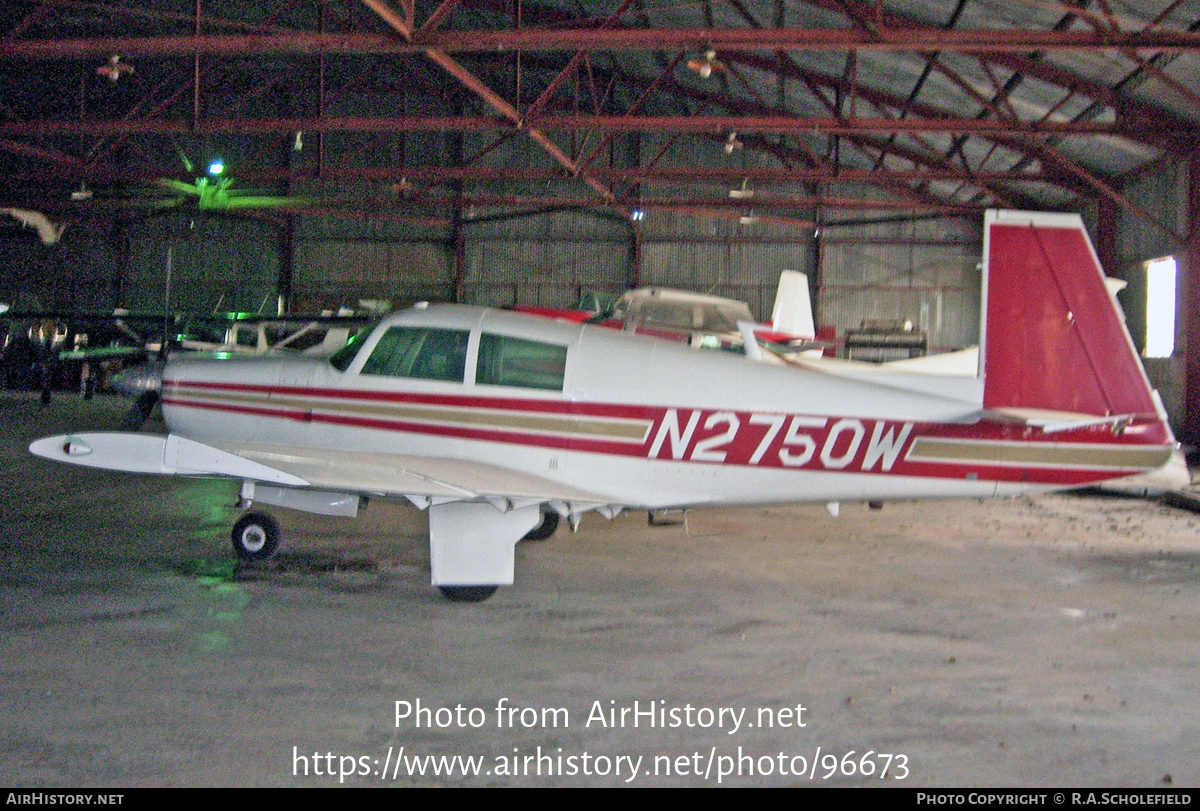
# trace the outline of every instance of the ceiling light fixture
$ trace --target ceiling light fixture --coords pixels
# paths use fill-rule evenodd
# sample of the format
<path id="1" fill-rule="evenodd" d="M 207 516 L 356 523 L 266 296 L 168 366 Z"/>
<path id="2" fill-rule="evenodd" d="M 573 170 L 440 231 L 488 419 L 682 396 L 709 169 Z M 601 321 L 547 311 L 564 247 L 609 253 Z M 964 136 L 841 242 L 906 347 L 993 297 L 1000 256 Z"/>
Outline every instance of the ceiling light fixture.
<path id="1" fill-rule="evenodd" d="M 694 71 L 702 78 L 707 79 L 715 72 L 723 72 L 727 70 L 726 66 L 716 58 L 717 54 L 716 50 L 712 48 L 708 48 L 704 52 L 701 58 L 690 59 L 687 63 L 688 68 Z"/>
<path id="2" fill-rule="evenodd" d="M 754 195 L 754 190 L 748 187 L 748 178 L 742 180 L 740 188 L 729 189 L 729 197 L 733 199 L 751 199 Z"/>
<path id="3" fill-rule="evenodd" d="M 117 53 L 108 58 L 107 62 L 96 68 L 96 73 L 114 83 L 118 81 L 122 76 L 134 73 L 134 67 L 121 61 L 121 56 Z"/>

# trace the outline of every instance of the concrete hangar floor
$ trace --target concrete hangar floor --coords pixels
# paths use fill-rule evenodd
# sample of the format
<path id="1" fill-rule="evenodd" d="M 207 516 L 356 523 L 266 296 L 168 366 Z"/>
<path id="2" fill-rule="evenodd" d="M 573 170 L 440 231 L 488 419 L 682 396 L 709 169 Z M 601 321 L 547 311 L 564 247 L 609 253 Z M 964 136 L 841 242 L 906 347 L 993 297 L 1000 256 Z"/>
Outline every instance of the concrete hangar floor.
<path id="1" fill-rule="evenodd" d="M 686 526 L 648 526 L 645 513 L 585 518 L 581 529 L 518 548 L 517 583 L 482 604 L 449 604 L 428 583 L 423 514 L 404 505 L 376 502 L 356 521 L 276 511 L 289 541 L 271 565 L 236 566 L 228 547 L 236 486 L 228 482 L 129 476 L 54 465 L 26 454 L 29 439 L 61 431 L 117 427 L 127 403 L 60 395 L 45 409 L 34 394 L 0 394 L 3 511 L 0 515 L 0 785 L 31 787 L 390 785 L 616 786 L 620 785 L 1169 786 L 1200 786 L 1200 517 L 1154 501 L 1110 496 L 1058 495 L 988 502 L 894 503 L 877 512 L 847 504 L 835 519 L 821 506 L 693 511 Z"/>

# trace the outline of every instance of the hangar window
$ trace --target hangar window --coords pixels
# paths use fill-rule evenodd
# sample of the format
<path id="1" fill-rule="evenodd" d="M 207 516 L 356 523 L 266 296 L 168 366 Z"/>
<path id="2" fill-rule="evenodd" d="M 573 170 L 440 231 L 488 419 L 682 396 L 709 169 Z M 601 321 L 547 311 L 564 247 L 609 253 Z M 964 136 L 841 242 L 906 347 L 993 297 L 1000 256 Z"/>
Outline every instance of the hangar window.
<path id="1" fill-rule="evenodd" d="M 403 327 L 392 327 L 381 337 L 362 369 L 362 373 L 378 375 L 460 382 L 464 380 L 469 332 L 465 330 Z"/>
<path id="2" fill-rule="evenodd" d="M 1170 357 L 1174 351 L 1176 308 L 1176 261 L 1172 256 L 1148 261 L 1145 266 L 1147 275 L 1147 331 L 1145 349 L 1145 357 L 1156 358 Z"/>
<path id="3" fill-rule="evenodd" d="M 525 339 L 484 333 L 481 337 L 476 378 L 477 384 L 498 385 L 562 391 L 564 383 L 567 347 Z"/>

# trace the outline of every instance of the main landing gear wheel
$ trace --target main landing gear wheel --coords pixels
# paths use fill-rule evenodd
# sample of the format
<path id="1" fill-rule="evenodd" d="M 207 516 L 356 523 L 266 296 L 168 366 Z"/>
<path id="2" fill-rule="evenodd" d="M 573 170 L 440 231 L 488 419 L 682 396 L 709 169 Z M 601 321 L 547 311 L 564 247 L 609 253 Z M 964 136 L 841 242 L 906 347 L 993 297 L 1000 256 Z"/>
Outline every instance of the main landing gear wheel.
<path id="1" fill-rule="evenodd" d="M 265 513 L 249 512 L 244 515 L 234 524 L 231 535 L 233 550 L 240 559 L 253 561 L 264 560 L 274 556 L 282 536 L 277 521 L 271 516 Z"/>
<path id="2" fill-rule="evenodd" d="M 438 586 L 439 590 L 449 601 L 475 603 L 485 600 L 497 591 L 498 586 L 489 586 L 479 585 L 477 586 Z"/>
<path id="3" fill-rule="evenodd" d="M 521 541 L 540 541 L 548 539 L 554 534 L 558 527 L 560 522 L 560 517 L 558 513 L 552 510 L 548 510 L 542 513 L 543 519 L 539 525 L 522 537 Z"/>

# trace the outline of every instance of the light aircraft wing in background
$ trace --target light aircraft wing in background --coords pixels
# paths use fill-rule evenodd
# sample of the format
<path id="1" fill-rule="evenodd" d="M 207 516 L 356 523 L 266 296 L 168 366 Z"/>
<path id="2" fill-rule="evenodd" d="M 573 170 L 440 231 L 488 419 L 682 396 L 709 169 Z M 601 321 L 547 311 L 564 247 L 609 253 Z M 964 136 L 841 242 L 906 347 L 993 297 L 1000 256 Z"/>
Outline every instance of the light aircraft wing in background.
<path id="1" fill-rule="evenodd" d="M 780 275 L 770 324 L 755 323 L 748 303 L 740 300 L 664 287 L 643 287 L 627 291 L 619 297 L 607 314 L 581 309 L 561 309 L 519 305 L 514 311 L 580 323 L 587 322 L 622 331 L 686 343 L 693 347 L 743 352 L 758 360 L 764 357 L 749 345 L 763 342 L 777 345 L 775 352 L 811 349 L 817 347 L 807 275 L 796 271 L 784 270 Z"/>

